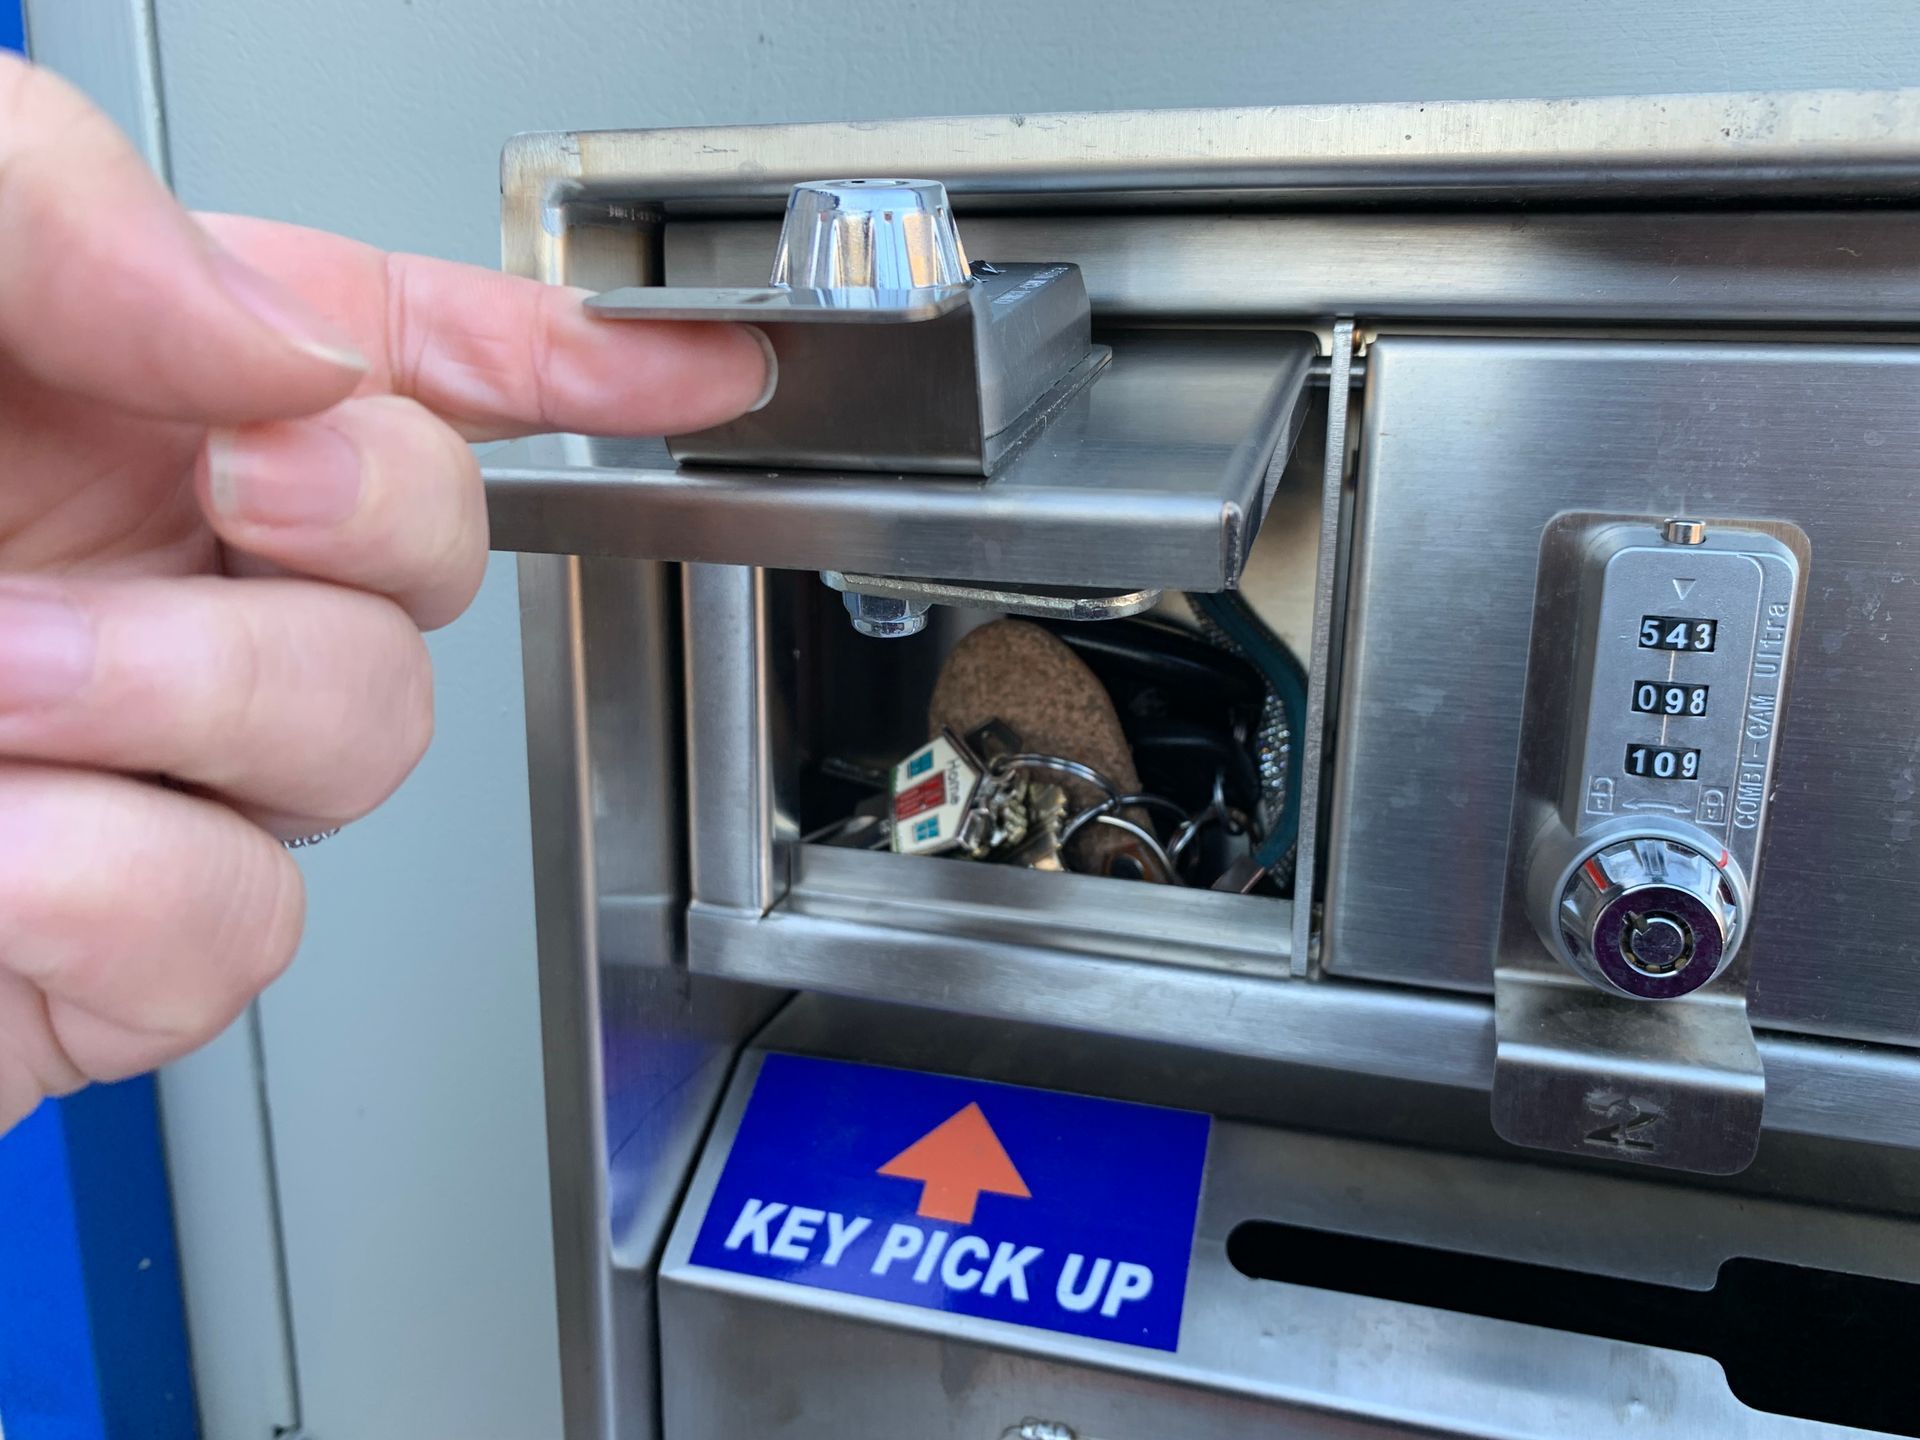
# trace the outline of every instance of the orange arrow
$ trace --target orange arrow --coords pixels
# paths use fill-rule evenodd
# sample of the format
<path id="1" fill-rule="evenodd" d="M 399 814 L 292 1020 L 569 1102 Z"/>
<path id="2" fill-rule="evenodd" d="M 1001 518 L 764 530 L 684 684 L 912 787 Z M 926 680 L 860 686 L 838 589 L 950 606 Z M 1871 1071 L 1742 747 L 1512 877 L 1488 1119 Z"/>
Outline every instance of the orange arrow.
<path id="1" fill-rule="evenodd" d="M 924 1187 L 916 1212 L 923 1218 L 971 1225 L 979 1195 L 984 1192 L 1030 1199 L 1029 1190 L 977 1103 L 970 1103 L 881 1167 L 877 1173 L 889 1177 L 923 1181 Z"/>

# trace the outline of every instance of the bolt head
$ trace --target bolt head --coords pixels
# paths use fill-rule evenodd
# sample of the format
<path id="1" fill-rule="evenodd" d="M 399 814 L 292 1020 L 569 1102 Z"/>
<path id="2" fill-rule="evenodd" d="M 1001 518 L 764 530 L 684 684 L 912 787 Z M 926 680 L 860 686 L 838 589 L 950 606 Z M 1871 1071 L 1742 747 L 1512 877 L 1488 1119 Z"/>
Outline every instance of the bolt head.
<path id="1" fill-rule="evenodd" d="M 1689 546 L 1703 544 L 1706 537 L 1706 525 L 1700 521 L 1680 518 L 1666 520 L 1662 530 L 1663 539 L 1669 544 Z"/>
<path id="2" fill-rule="evenodd" d="M 856 632 L 875 638 L 900 638 L 920 633 L 927 623 L 928 602 L 907 600 L 895 597 L 844 592 L 843 600 Z"/>

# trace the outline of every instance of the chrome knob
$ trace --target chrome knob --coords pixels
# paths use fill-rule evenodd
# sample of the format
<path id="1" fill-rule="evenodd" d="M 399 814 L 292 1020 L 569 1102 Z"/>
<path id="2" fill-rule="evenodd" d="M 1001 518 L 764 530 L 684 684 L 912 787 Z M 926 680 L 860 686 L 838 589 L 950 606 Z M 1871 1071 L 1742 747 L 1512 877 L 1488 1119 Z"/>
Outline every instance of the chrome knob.
<path id="1" fill-rule="evenodd" d="M 1736 949 L 1741 915 L 1738 892 L 1719 864 L 1707 855 L 1674 839 L 1641 837 L 1609 843 L 1574 866 L 1563 887 L 1545 938 L 1574 969 L 1602 988 L 1642 1000 L 1672 999 L 1698 989 L 1721 971 Z"/>
<path id="2" fill-rule="evenodd" d="M 857 178 L 802 183 L 792 190 L 772 272 L 772 285 L 802 289 L 905 289 L 954 286 L 971 282 L 970 268 L 954 223 L 945 187 L 935 180 Z"/>

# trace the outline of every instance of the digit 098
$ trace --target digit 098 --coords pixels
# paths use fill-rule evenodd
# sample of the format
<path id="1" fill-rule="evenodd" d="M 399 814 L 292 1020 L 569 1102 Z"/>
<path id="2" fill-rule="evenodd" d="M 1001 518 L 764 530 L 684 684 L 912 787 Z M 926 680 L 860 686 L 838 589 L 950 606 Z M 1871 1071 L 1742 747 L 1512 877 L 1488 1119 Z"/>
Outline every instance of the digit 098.
<path id="1" fill-rule="evenodd" d="M 1708 714 L 1708 686 L 1680 684 L 1665 681 L 1644 680 L 1634 683 L 1631 708 L 1634 712 L 1674 717 L 1699 717 Z"/>

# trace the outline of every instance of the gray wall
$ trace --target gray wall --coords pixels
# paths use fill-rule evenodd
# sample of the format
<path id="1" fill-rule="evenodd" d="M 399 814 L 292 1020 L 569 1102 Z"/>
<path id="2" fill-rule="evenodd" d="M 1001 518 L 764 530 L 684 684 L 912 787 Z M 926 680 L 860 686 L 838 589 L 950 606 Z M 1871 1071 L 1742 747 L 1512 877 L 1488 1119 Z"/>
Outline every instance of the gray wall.
<path id="1" fill-rule="evenodd" d="M 153 0 L 172 175 L 188 202 L 324 225 L 379 243 L 492 264 L 496 258 L 496 155 L 501 138 L 521 129 L 674 125 L 1006 110 L 1920 84 L 1920 7 L 1911 0 L 1753 0 L 1746 3 L 1377 0 L 1345 6 L 1298 0 L 977 0 L 965 6 L 867 0 Z M 511 568 L 499 563 L 474 614 L 436 639 L 442 733 L 426 766 L 389 809 L 313 855 L 313 925 L 300 963 L 264 1005 L 261 1019 L 303 1414 L 317 1440 L 385 1440 L 423 1434 L 513 1440 L 557 1434 L 558 1415 L 517 641 Z"/>

